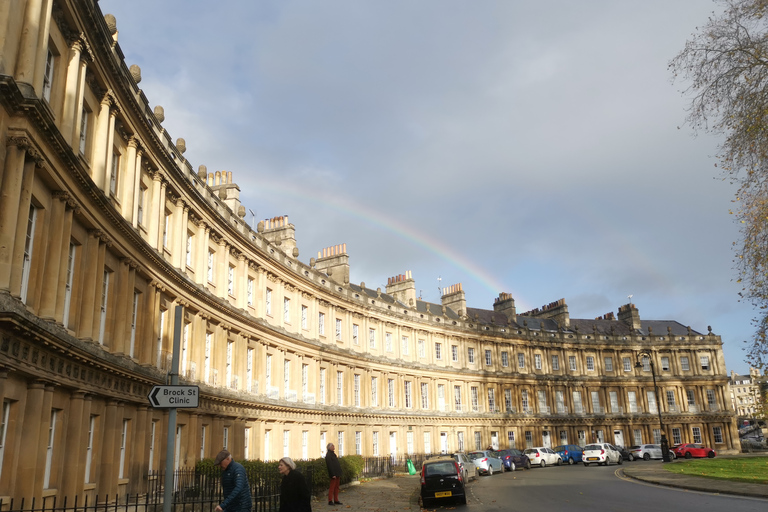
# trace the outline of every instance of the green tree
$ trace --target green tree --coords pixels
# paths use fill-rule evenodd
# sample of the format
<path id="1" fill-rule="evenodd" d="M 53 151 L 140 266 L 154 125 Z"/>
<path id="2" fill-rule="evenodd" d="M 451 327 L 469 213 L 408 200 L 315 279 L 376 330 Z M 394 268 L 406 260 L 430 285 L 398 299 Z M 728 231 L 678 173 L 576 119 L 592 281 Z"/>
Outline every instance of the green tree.
<path id="1" fill-rule="evenodd" d="M 741 298 L 756 307 L 755 333 L 745 346 L 747 360 L 753 367 L 764 368 L 768 358 L 768 340 L 765 335 L 768 325 L 768 0 L 714 0 L 723 12 L 713 12 L 705 25 L 698 28 L 669 66 L 675 80 L 683 80 L 686 85 L 683 93 L 691 97 L 686 120 L 693 129 L 723 136 L 717 155 L 724 178 L 739 186 L 731 213 L 741 225 L 740 240 L 734 242 L 735 264 L 742 287 Z"/>

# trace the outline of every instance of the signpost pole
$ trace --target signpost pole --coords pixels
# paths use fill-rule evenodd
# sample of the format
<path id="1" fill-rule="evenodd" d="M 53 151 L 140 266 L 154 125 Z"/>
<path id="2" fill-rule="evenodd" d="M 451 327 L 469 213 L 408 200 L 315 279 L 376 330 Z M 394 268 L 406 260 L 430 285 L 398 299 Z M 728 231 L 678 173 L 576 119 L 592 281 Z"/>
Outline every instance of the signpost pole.
<path id="1" fill-rule="evenodd" d="M 165 483 L 164 491 L 163 512 L 171 512 L 174 479 L 175 439 L 176 435 L 177 411 L 175 407 L 171 407 L 169 411 L 166 458 Z M 179 377 L 178 373 L 179 369 L 179 358 L 183 313 L 183 306 L 177 305 L 175 311 L 174 332 L 171 370 L 169 374 L 171 378 L 170 385 L 178 385 Z"/>

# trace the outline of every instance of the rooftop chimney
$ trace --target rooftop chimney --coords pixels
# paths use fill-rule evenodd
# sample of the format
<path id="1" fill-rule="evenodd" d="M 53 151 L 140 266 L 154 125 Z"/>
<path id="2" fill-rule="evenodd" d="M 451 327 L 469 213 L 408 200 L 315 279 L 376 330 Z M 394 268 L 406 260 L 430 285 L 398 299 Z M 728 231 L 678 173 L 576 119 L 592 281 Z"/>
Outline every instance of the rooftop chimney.
<path id="1" fill-rule="evenodd" d="M 240 190 L 238 185 L 233 182 L 232 171 L 215 171 L 217 172 L 208 174 L 208 185 L 236 215 L 241 204 L 239 197 Z"/>
<path id="2" fill-rule="evenodd" d="M 638 330 L 641 329 L 641 323 L 638 309 L 636 308 L 634 304 L 629 303 L 620 307 L 618 311 L 618 320 L 624 323 L 634 330 Z"/>
<path id="3" fill-rule="evenodd" d="M 537 318 L 554 319 L 561 327 L 568 328 L 570 325 L 569 312 L 564 298 L 563 298 L 546 305 L 521 314 L 520 316 L 524 316 Z"/>
<path id="4" fill-rule="evenodd" d="M 443 306 L 452 308 L 460 317 L 466 316 L 467 313 L 466 308 L 466 304 L 465 293 L 462 288 L 462 284 L 458 283 L 445 288 L 443 288 L 441 301 Z"/>
<path id="5" fill-rule="evenodd" d="M 349 257 L 346 251 L 346 244 L 340 244 L 318 251 L 318 256 L 316 261 L 315 268 L 320 271 L 324 271 L 330 278 L 339 283 L 349 283 Z"/>
<path id="6" fill-rule="evenodd" d="M 288 216 L 279 216 L 259 222 L 260 227 L 263 226 L 263 230 L 259 229 L 259 232 L 269 241 L 274 244 L 279 246 L 286 254 L 290 255 L 293 250 L 296 246 L 295 231 L 295 226 L 288 222 Z"/>
<path id="7" fill-rule="evenodd" d="M 388 278 L 386 289 L 386 293 L 392 295 L 396 301 L 399 301 L 409 307 L 414 307 L 416 304 L 416 296 L 415 281 L 412 277 L 412 273 L 409 269 L 405 274 L 401 274 L 393 277 Z"/>
<path id="8" fill-rule="evenodd" d="M 507 316 L 511 321 L 515 322 L 517 317 L 514 298 L 510 293 L 500 292 L 498 297 L 494 300 L 493 309 L 497 312 L 501 312 Z"/>

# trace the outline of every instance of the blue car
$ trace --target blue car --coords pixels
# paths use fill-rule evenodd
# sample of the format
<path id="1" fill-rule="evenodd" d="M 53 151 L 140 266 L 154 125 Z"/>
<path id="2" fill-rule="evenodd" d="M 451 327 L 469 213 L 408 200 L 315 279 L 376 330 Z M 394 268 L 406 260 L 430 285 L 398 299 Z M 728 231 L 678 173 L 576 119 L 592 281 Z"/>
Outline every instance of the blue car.
<path id="1" fill-rule="evenodd" d="M 560 455 L 563 462 L 572 465 L 576 463 L 582 462 L 582 455 L 583 451 L 581 447 L 577 445 L 567 444 L 569 445 L 564 445 L 556 446 L 553 450 Z"/>
<path id="2" fill-rule="evenodd" d="M 513 449 L 504 449 L 506 450 L 501 450 L 495 453 L 496 456 L 502 460 L 504 467 L 506 471 L 512 471 L 523 468 L 530 469 L 531 467 L 530 459 L 519 450 Z"/>

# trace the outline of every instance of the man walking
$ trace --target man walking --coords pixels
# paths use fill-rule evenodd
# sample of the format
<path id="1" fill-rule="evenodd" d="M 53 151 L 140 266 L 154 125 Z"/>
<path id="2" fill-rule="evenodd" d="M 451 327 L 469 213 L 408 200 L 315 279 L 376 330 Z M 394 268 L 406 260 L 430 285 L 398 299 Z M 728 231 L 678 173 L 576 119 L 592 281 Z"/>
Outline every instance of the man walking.
<path id="1" fill-rule="evenodd" d="M 230 453 L 226 450 L 222 450 L 216 457 L 213 464 L 222 468 L 221 478 L 221 484 L 224 497 L 224 501 L 216 507 L 215 512 L 250 512 L 252 505 L 250 489 L 245 469 L 242 465 L 234 461 Z"/>
<path id="2" fill-rule="evenodd" d="M 340 480 L 342 475 L 342 471 L 340 463 L 335 451 L 335 447 L 333 443 L 329 443 L 327 446 L 327 453 L 325 458 L 330 482 L 328 497 L 328 505 L 341 505 L 342 503 L 338 499 L 340 484 Z"/>

